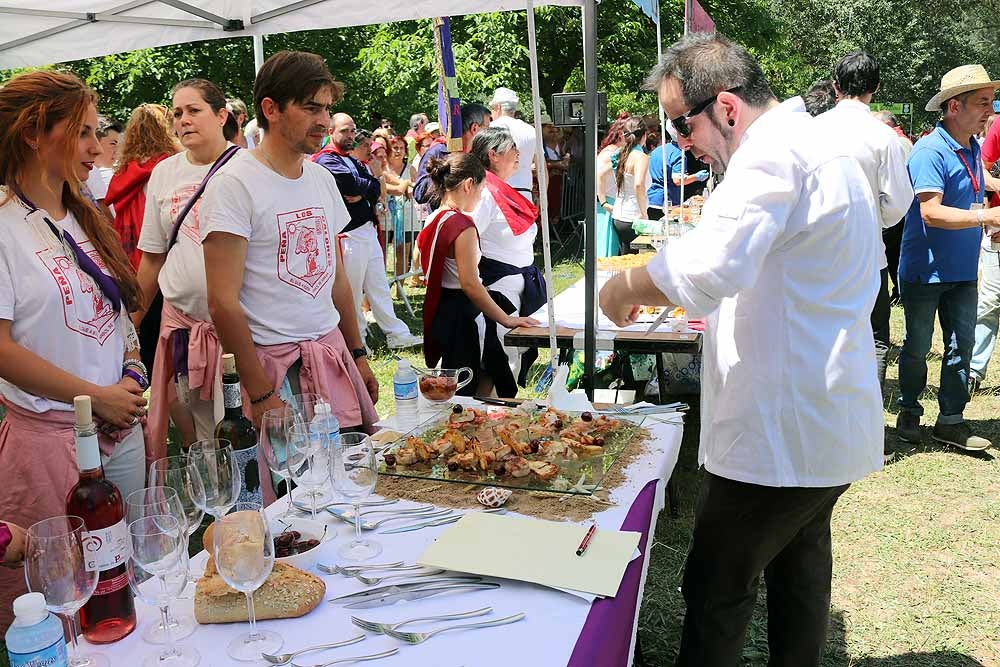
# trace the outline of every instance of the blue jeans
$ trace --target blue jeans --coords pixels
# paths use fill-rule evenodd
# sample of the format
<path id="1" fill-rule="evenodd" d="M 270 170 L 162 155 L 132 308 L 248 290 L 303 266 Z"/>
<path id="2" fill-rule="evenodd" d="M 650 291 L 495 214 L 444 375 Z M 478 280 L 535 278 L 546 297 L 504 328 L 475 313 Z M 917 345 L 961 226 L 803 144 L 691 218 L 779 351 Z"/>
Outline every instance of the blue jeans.
<path id="1" fill-rule="evenodd" d="M 975 341 L 971 363 L 971 374 L 979 380 L 984 379 L 994 350 L 1000 325 L 1000 254 L 987 250 L 981 250 L 981 277 L 979 288 Z"/>
<path id="2" fill-rule="evenodd" d="M 927 359 L 934 330 L 934 318 L 936 313 L 942 329 L 945 352 L 942 360 L 938 398 L 940 413 L 937 423 L 948 424 L 961 423 L 963 410 L 969 399 L 967 383 L 975 334 L 977 302 L 977 282 L 973 281 L 922 284 L 900 281 L 900 295 L 905 317 L 905 334 L 899 360 L 900 398 L 898 402 L 900 411 L 921 416 L 924 411 L 918 400 L 927 383 Z"/>

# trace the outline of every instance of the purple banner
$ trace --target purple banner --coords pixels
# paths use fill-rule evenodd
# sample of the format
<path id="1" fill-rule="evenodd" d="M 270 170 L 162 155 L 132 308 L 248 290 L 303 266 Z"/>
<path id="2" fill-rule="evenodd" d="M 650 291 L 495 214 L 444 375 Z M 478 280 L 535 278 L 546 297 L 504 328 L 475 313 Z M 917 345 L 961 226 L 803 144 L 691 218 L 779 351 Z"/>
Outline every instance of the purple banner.
<path id="1" fill-rule="evenodd" d="M 438 115 L 442 136 L 447 139 L 449 151 L 462 151 L 462 133 L 461 102 L 459 95 L 450 28 L 450 17 L 441 17 L 434 20 L 437 63 L 439 76 L 438 89 Z"/>

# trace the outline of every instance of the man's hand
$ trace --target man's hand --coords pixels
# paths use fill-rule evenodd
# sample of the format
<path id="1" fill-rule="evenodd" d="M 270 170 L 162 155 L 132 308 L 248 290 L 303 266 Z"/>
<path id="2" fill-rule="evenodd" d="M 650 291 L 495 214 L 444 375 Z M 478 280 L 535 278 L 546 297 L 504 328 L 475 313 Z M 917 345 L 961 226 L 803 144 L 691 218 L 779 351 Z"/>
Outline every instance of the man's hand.
<path id="1" fill-rule="evenodd" d="M 610 279 L 601 290 L 599 296 L 600 308 L 608 318 L 618 326 L 625 326 L 636 321 L 640 306 L 634 303 L 626 279 L 626 273 L 619 273 Z"/>
<path id="2" fill-rule="evenodd" d="M 377 403 L 379 394 L 379 384 L 372 371 L 369 365 L 366 357 L 361 357 L 355 360 L 358 370 L 361 375 L 373 404 Z"/>
<path id="3" fill-rule="evenodd" d="M 1 565 L 8 568 L 13 569 L 19 568 L 23 566 L 25 551 L 26 538 L 24 529 L 18 525 L 10 523 L 6 524 L 11 533 L 11 540 L 6 549 Z"/>

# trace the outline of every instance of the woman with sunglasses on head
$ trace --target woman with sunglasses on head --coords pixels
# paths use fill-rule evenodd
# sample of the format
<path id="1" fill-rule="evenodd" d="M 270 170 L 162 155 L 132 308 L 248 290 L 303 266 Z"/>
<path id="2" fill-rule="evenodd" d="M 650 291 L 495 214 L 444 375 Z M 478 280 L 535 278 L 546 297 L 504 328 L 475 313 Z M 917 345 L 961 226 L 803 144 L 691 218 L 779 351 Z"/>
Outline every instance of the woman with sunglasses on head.
<path id="1" fill-rule="evenodd" d="M 211 438 L 223 412 L 221 397 L 221 349 L 208 309 L 204 259 L 200 242 L 199 209 L 200 200 L 191 201 L 219 158 L 238 149 L 225 138 L 226 127 L 233 138 L 239 132 L 235 119 L 227 109 L 225 96 L 215 84 L 203 79 L 189 79 L 175 85 L 172 95 L 172 115 L 174 129 L 185 150 L 163 161 L 154 169 L 147 188 L 145 220 L 138 247 L 143 251 L 138 278 L 145 295 L 163 294 L 162 319 L 158 335 L 156 360 L 152 375 L 153 391 L 151 398 L 147 457 L 153 460 L 164 456 L 168 413 L 179 429 L 185 448 L 197 440 Z"/>
<path id="2" fill-rule="evenodd" d="M 612 158 L 618 154 L 624 142 L 623 125 L 631 116 L 626 112 L 622 112 L 617 119 L 613 121 L 599 147 L 596 159 L 596 177 L 597 197 L 595 218 L 597 235 L 596 248 L 598 257 L 616 256 L 619 251 L 618 239 L 614 229 L 611 214 L 617 191 L 612 166 Z"/>
<path id="3" fill-rule="evenodd" d="M 646 193 L 649 186 L 649 159 L 643 148 L 646 138 L 647 128 L 642 118 L 632 117 L 623 122 L 622 129 L 623 137 L 621 147 L 616 154 L 611 155 L 607 163 L 614 178 L 616 195 L 613 207 L 605 201 L 601 202 L 602 208 L 610 211 L 614 227 L 619 243 L 619 254 L 631 254 L 630 244 L 636 237 L 631 225 L 635 219 L 646 218 L 647 198 Z M 603 174 L 599 172 L 598 177 L 602 178 Z"/>
<path id="4" fill-rule="evenodd" d="M 0 465 L 5 481 L 0 487 L 0 516 L 22 526 L 65 513 L 66 497 L 79 478 L 75 451 L 73 397 L 89 394 L 95 415 L 105 475 L 124 495 L 144 486 L 143 436 L 140 421 L 144 414 L 146 375 L 139 359 L 138 340 L 127 313 L 137 308 L 142 295 L 109 219 L 79 192 L 101 150 L 97 135 L 96 93 L 73 75 L 41 70 L 13 77 L 0 90 L 0 226 L 5 231 L 0 237 L 0 399 L 7 411 L 0 429 Z M 12 599 L 26 590 L 23 572 L 0 570 L 0 632 L 10 624 Z"/>

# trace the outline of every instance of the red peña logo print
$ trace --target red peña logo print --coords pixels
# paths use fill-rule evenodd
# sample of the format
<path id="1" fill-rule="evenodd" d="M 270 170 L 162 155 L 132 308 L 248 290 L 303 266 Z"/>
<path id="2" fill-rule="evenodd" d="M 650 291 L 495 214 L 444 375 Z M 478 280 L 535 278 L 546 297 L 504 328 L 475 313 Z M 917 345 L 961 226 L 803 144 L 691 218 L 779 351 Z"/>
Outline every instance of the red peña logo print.
<path id="1" fill-rule="evenodd" d="M 201 198 L 195 203 L 183 222 L 179 231 L 193 241 L 196 245 L 201 246 L 199 211 Z M 198 184 L 189 184 L 179 188 L 172 193 L 170 200 L 170 220 L 174 221 L 198 188 Z"/>
<path id="2" fill-rule="evenodd" d="M 277 217 L 279 236 L 277 271 L 280 280 L 301 290 L 314 297 L 326 287 L 334 272 L 332 244 L 324 209 L 319 206 L 285 213 L 279 213 Z"/>
<path id="3" fill-rule="evenodd" d="M 65 324 L 71 330 L 96 340 L 102 345 L 115 330 L 117 314 L 94 280 L 77 266 L 75 261 L 63 255 L 54 256 L 41 250 L 37 255 L 52 275 L 61 292 Z M 104 266 L 98 254 L 87 241 L 80 245 L 103 271 Z"/>

